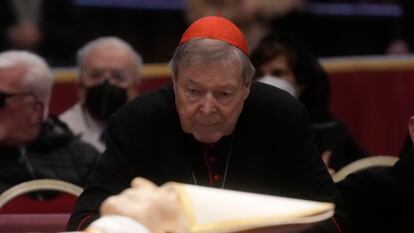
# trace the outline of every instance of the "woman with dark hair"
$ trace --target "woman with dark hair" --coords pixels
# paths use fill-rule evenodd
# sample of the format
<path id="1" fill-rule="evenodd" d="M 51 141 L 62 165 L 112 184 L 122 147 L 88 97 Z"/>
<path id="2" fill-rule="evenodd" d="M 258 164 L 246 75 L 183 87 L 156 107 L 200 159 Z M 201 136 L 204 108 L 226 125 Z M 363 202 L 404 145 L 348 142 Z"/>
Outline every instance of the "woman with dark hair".
<path id="1" fill-rule="evenodd" d="M 333 169 L 338 170 L 347 164 L 366 155 L 366 154 L 350 135 L 345 125 L 334 118 L 329 109 L 329 101 L 330 95 L 329 80 L 328 76 L 316 59 L 302 44 L 287 36 L 268 35 L 261 41 L 257 47 L 251 54 L 251 59 L 256 69 L 256 80 L 273 85 L 277 87 L 285 90 L 300 100 L 307 108 L 313 124 L 319 149 L 328 167 Z"/>

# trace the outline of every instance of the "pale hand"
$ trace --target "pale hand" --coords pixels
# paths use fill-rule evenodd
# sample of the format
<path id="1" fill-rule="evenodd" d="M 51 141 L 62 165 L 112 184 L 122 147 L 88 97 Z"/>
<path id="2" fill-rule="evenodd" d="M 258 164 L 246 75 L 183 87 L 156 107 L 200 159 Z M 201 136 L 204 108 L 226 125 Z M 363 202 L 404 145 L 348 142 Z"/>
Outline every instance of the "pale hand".
<path id="1" fill-rule="evenodd" d="M 125 190 L 118 195 L 110 197 L 103 202 L 100 209 L 101 215 L 120 215 L 129 217 L 144 225 L 153 233 L 183 233 L 188 232 L 188 227 L 182 205 L 181 205 L 179 196 L 176 190 L 168 185 L 159 187 L 147 180 L 142 178 L 135 178 L 132 182 L 132 187 Z"/>

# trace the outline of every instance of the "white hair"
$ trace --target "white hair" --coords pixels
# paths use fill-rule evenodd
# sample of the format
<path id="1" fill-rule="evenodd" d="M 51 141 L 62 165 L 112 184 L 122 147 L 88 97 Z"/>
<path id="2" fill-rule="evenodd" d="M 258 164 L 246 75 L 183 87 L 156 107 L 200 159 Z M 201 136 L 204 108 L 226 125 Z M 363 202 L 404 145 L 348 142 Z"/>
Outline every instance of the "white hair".
<path id="1" fill-rule="evenodd" d="M 27 91 L 32 93 L 36 97 L 44 104 L 44 111 L 43 116 L 45 120 L 48 117 L 51 94 L 54 79 L 52 72 L 50 68 L 43 58 L 39 56 L 29 52 L 23 51 L 8 51 L 0 53 L 0 68 L 12 68 L 18 66 L 22 66 L 24 69 L 24 74 L 21 78 L 22 82 L 21 83 L 22 87 Z"/>
<path id="2" fill-rule="evenodd" d="M 231 61 L 237 61 L 241 71 L 241 73 L 244 83 L 250 83 L 255 73 L 255 69 L 248 56 L 239 49 L 225 42 L 215 39 L 195 38 L 177 47 L 169 65 L 172 72 L 173 78 L 175 81 L 178 77 L 179 69 L 183 66 L 194 64 L 199 64 L 220 63 L 225 64 Z"/>
<path id="3" fill-rule="evenodd" d="M 141 55 L 137 52 L 136 52 L 132 46 L 123 40 L 117 37 L 111 36 L 106 37 L 100 37 L 89 42 L 82 47 L 77 51 L 77 64 L 79 68 L 79 73 L 78 78 L 80 79 L 84 70 L 85 63 L 85 59 L 94 49 L 101 48 L 114 47 L 128 51 L 134 59 L 135 69 L 135 77 L 137 84 L 139 81 L 140 75 L 143 65 L 143 61 Z"/>

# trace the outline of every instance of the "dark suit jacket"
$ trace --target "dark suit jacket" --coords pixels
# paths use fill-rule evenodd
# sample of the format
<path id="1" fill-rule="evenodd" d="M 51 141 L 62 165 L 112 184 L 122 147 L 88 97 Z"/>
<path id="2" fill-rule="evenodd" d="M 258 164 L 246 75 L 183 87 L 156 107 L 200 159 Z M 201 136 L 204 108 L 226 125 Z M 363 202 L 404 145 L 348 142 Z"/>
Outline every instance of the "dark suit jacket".
<path id="1" fill-rule="evenodd" d="M 413 187 L 414 181 L 414 151 L 411 144 L 411 149 L 404 154 L 400 156 L 400 160 L 392 167 L 384 168 L 367 169 L 350 175 L 344 180 L 337 184 L 342 194 L 345 206 L 352 222 L 352 232 L 359 233 L 367 232 L 386 233 L 390 232 L 399 233 L 405 233 L 412 232 L 414 228 L 413 215 L 412 211 L 414 207 L 414 203 L 413 199 L 414 195 Z"/>
<path id="2" fill-rule="evenodd" d="M 234 139 L 225 138 L 232 146 L 224 188 L 261 193 L 340 203 L 338 193 L 317 151 L 311 125 L 304 107 L 296 99 L 274 87 L 255 82 L 252 87 L 234 131 Z M 175 181 L 194 184 L 192 173 L 202 155 L 202 144 L 198 142 L 190 135 L 182 131 L 174 100 L 174 95 L 171 85 L 138 98 L 123 107 L 111 118 L 108 128 L 107 150 L 103 155 L 97 170 L 92 174 L 88 187 L 80 197 L 67 229 L 72 230 L 83 227 L 98 216 L 99 204 L 110 195 L 116 194 L 128 187 L 133 178 L 139 176 L 144 177 L 158 184 L 162 184 L 168 181 Z"/>

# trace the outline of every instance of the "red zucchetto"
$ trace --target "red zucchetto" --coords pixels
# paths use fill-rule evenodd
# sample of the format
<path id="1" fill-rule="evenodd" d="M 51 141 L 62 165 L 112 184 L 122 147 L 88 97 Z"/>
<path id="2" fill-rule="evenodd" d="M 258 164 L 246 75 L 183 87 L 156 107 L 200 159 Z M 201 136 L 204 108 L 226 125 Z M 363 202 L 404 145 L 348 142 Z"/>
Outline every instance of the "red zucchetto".
<path id="1" fill-rule="evenodd" d="M 208 16 L 199 19 L 193 22 L 187 29 L 182 36 L 179 45 L 183 44 L 192 39 L 197 38 L 203 38 L 214 39 L 226 42 L 238 48 L 242 51 L 248 56 L 248 50 L 247 43 L 243 34 L 237 26 L 229 20 L 223 17 L 217 16 Z"/>

